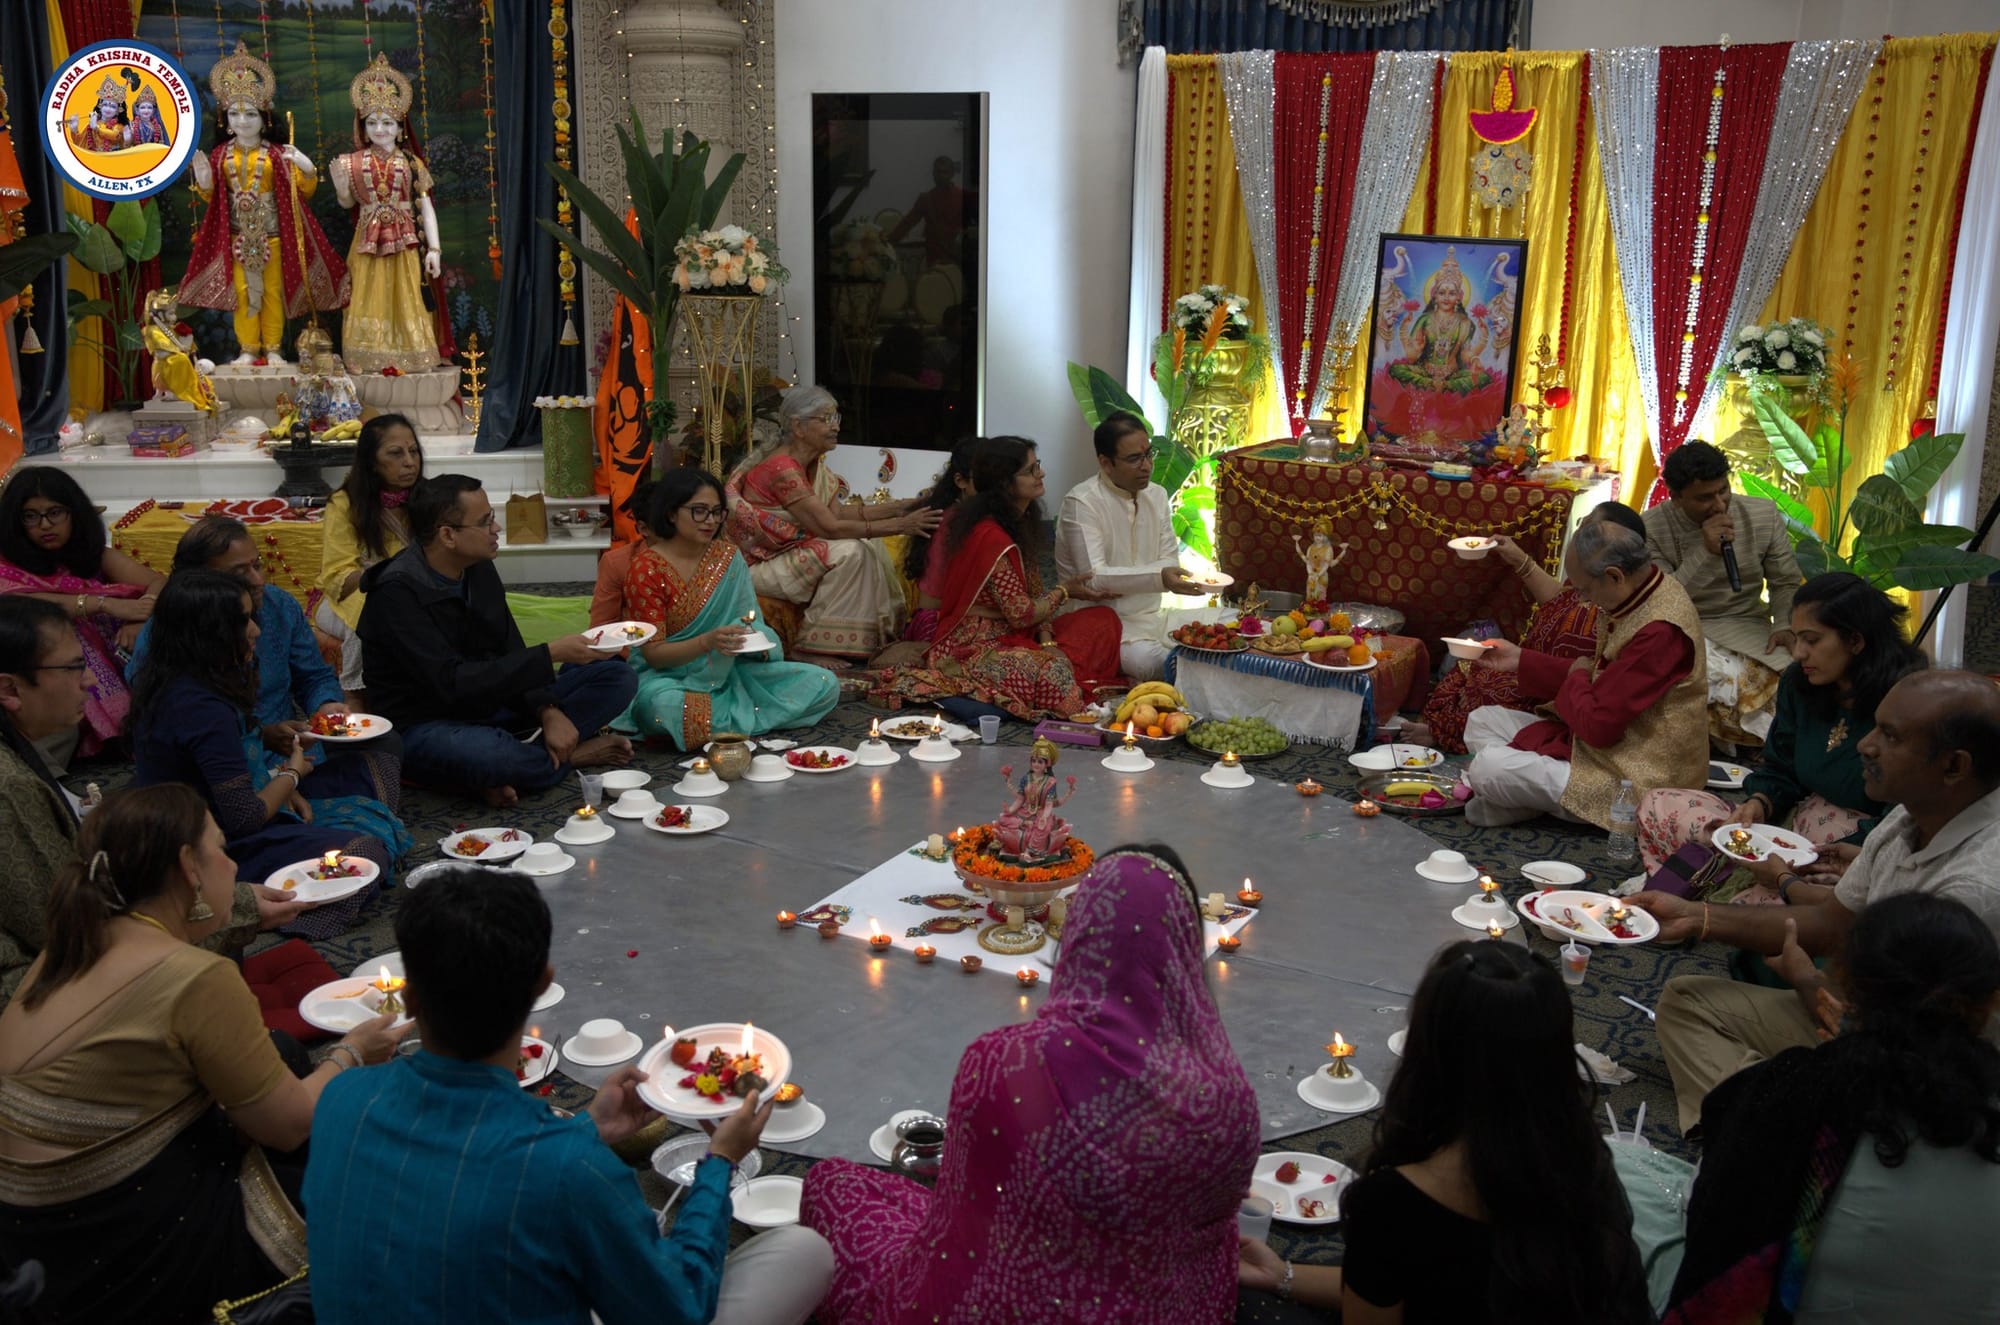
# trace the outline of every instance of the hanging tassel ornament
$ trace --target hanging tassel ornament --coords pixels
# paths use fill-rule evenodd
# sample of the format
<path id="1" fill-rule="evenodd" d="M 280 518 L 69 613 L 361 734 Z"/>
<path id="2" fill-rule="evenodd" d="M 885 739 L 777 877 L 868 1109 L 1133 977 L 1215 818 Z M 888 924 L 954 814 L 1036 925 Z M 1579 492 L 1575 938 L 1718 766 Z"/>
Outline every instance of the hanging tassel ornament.
<path id="1" fill-rule="evenodd" d="M 28 309 L 24 300 L 22 311 L 23 329 L 18 345 L 19 352 L 23 355 L 40 354 L 44 352 L 42 345 L 31 322 L 27 320 Z"/>
<path id="2" fill-rule="evenodd" d="M 563 346 L 574 346 L 580 343 L 580 339 L 574 325 L 573 319 L 570 313 L 566 308 L 559 342 Z"/>

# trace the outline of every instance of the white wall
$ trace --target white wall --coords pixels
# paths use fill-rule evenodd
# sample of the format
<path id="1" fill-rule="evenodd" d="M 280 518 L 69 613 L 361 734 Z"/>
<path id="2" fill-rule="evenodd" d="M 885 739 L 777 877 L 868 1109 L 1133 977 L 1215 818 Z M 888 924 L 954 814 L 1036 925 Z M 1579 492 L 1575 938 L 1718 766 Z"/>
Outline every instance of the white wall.
<path id="1" fill-rule="evenodd" d="M 1116 67 L 1114 4 L 1102 0 L 777 0 L 779 246 L 795 277 L 787 289 L 802 380 L 813 377 L 810 100 L 814 92 L 987 92 L 985 434 L 1014 433 L 1040 441 L 1051 511 L 1065 489 L 1095 471 L 1088 437 L 1066 381 L 1070 359 L 1116 369 L 1124 362 L 1135 70 Z M 834 468 L 864 492 L 874 489 L 880 456 L 867 438 L 848 436 L 834 456 Z M 913 492 L 943 462 L 941 453 L 899 454 L 898 493 Z"/>
<path id="2" fill-rule="evenodd" d="M 1532 34 L 1534 47 L 1548 51 L 1635 45 L 1713 45 L 1725 31 L 1736 44 L 1891 35 L 1906 36 L 1985 31 L 2000 28 L 2000 0 L 1534 0 Z"/>

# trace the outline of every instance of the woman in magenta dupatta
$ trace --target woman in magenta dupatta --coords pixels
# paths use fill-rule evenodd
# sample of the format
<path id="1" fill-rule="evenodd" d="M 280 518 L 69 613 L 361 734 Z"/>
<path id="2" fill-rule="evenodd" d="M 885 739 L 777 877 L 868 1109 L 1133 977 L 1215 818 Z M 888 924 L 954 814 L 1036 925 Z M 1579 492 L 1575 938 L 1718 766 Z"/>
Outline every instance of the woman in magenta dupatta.
<path id="1" fill-rule="evenodd" d="M 131 702 L 118 654 L 128 653 L 166 577 L 109 546 L 104 524 L 93 504 L 71 475 L 51 466 L 27 466 L 16 469 L 0 489 L 0 594 L 26 594 L 55 603 L 69 616 L 84 650 L 87 701 L 75 751 L 88 756 L 121 732 Z M 66 748 L 43 751 L 60 772 L 71 752 Z"/>
<path id="2" fill-rule="evenodd" d="M 942 1168 L 934 1192 L 907 1178 L 833 1158 L 812 1167 L 805 1182 L 801 1221 L 827 1238 L 837 1255 L 834 1284 L 815 1317 L 825 1325 L 978 1320 L 1215 1322 L 1233 1319 L 1236 1297 L 1236 1213 L 1260 1148 L 1258 1108 L 1204 981 L 1202 932 L 1194 887 L 1169 850 L 1121 847 L 1101 858 L 1074 896 L 1050 996 L 1033 1021 L 988 1032 L 965 1051 L 952 1090 Z"/>

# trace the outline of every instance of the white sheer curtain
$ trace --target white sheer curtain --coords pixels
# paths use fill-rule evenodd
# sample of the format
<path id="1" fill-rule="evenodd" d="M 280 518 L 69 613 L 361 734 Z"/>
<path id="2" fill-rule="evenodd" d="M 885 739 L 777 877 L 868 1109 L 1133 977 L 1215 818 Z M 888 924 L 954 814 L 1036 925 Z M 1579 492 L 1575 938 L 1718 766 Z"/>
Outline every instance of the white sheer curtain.
<path id="1" fill-rule="evenodd" d="M 2000 341 L 2000 207 L 1993 204 L 2000 196 L 2000 75 L 1990 73 L 1968 176 L 1943 346 L 1936 419 L 1938 433 L 1964 433 L 1967 439 L 1954 463 L 1932 492 L 1927 517 L 1933 523 L 1974 527 L 1984 513 L 1978 508 L 1984 446 L 1993 391 L 1996 341 Z M 1952 592 L 1934 628 L 1933 653 L 1940 666 L 1962 665 L 1967 597 L 1965 590 Z M 1983 550 L 1993 553 L 2000 547 L 2000 536 L 1989 536 Z"/>
<path id="2" fill-rule="evenodd" d="M 1164 214 L 1167 78 L 1166 50 L 1161 46 L 1147 47 L 1139 66 L 1134 144 L 1130 301 L 1128 323 L 1128 352 L 1125 386 L 1155 427 L 1167 426 L 1167 404 L 1150 377 L 1152 344 L 1160 329 L 1164 274 Z"/>

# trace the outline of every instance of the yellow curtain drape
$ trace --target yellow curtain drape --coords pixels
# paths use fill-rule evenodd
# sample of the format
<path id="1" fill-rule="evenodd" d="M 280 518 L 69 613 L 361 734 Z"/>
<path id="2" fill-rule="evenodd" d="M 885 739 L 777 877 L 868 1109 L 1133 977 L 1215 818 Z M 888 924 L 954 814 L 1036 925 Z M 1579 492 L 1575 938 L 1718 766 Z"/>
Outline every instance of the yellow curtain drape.
<path id="1" fill-rule="evenodd" d="M 1624 497 L 1643 496 L 1653 477 L 1646 426 L 1611 236 L 1593 118 L 1586 118 L 1581 162 L 1576 153 L 1577 114 L 1586 96 L 1583 52 L 1457 52 L 1449 57 L 1433 153 L 1439 158 L 1435 232 L 1482 237 L 1526 237 L 1528 249 L 1517 301 L 1515 400 L 1534 401 L 1532 358 L 1542 335 L 1558 346 L 1573 172 L 1579 164 L 1566 373 L 1573 403 L 1546 416 L 1551 431 L 1542 442 L 1547 451 L 1562 459 L 1589 453 L 1625 475 Z M 1488 109 L 1498 71 L 1511 62 L 1516 79 L 1515 105 L 1540 111 L 1524 146 L 1534 155 L 1533 183 L 1523 204 L 1498 212 L 1481 204 L 1472 194 L 1470 161 L 1482 143 L 1472 129 L 1468 112 Z M 1431 157 L 1427 155 L 1401 226 L 1408 233 L 1424 232 Z M 1366 346 L 1357 352 L 1354 400 L 1359 407 L 1366 370 Z"/>
<path id="2" fill-rule="evenodd" d="M 1168 57 L 1167 187 L 1164 291 L 1168 302 L 1206 283 L 1219 283 L 1246 297 L 1253 329 L 1263 329 L 1265 294 L 1258 281 L 1225 97 L 1215 55 L 1189 55 Z M 1289 436 L 1289 428 L 1271 372 L 1254 388 L 1247 441 Z"/>
<path id="3" fill-rule="evenodd" d="M 69 408 L 73 417 L 103 410 L 105 400 L 103 363 L 96 351 L 81 343 L 72 345 L 68 352 L 68 382 Z M 70 49 L 58 0 L 45 0 L 50 36 L 52 65 L 60 65 L 69 57 Z M 101 278 L 72 257 L 66 260 L 68 287 L 88 299 L 101 299 L 104 294 Z M 94 220 L 93 204 L 87 196 L 66 182 L 62 186 L 64 212 L 87 221 Z"/>
<path id="4" fill-rule="evenodd" d="M 1845 443 L 1850 456 L 1846 495 L 1907 443 L 1909 426 L 1921 415 L 1935 364 L 1948 254 L 1956 240 L 1958 179 L 1975 127 L 1969 111 L 1978 95 L 1983 59 L 2000 33 L 1890 39 L 1875 73 L 1869 77 L 1777 284 L 1762 310 L 1761 322 L 1806 316 L 1833 329 L 1835 350 L 1851 353 L 1861 372 L 1846 418 Z M 1966 207 L 2000 205 L 2000 200 L 1966 198 Z"/>

